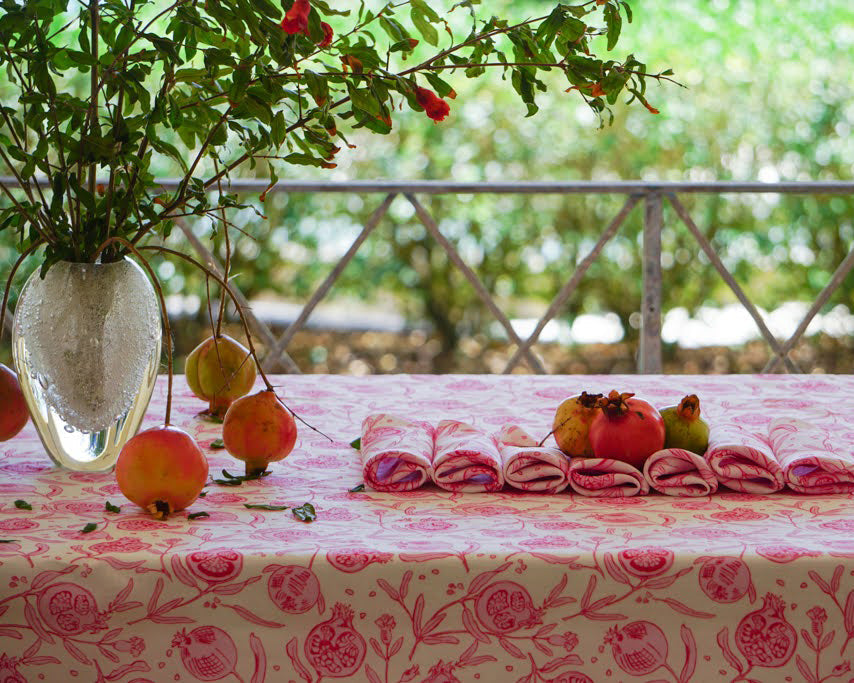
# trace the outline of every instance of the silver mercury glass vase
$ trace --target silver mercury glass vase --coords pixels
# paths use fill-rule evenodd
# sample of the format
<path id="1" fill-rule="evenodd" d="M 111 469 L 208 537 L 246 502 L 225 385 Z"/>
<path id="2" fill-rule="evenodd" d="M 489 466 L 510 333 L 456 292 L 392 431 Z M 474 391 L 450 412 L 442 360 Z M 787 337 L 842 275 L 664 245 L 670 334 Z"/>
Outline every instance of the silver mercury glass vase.
<path id="1" fill-rule="evenodd" d="M 13 359 L 34 425 L 51 459 L 59 466 L 78 471 L 106 471 L 113 466 L 123 446 L 137 432 L 153 392 L 159 366 L 161 346 L 160 310 L 157 296 L 145 272 L 130 259 L 112 263 L 98 264 L 60 262 L 52 266 L 42 279 L 38 270 L 25 283 L 16 307 L 13 330 Z"/>

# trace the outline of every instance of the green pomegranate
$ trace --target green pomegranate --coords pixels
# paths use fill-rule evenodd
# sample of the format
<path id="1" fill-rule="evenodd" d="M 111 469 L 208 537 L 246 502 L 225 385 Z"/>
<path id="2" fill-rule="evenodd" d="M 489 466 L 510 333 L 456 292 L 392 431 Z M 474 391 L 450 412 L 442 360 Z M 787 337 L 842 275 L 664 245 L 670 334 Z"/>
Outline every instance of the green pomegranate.
<path id="1" fill-rule="evenodd" d="M 709 438 L 709 427 L 706 421 L 701 418 L 700 411 L 699 399 L 694 393 L 683 398 L 678 405 L 664 407 L 660 412 L 665 424 L 665 448 L 681 448 L 700 455 L 704 454 L 708 446 Z"/>

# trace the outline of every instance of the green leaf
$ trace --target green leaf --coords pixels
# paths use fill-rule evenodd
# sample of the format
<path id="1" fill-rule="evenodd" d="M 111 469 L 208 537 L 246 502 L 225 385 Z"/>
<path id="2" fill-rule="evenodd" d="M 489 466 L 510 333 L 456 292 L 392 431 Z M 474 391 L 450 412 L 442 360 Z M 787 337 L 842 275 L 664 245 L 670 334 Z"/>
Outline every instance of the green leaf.
<path id="1" fill-rule="evenodd" d="M 424 39 L 431 45 L 438 46 L 438 31 L 430 22 L 427 15 L 423 9 L 413 2 L 413 5 L 410 12 L 411 19 L 416 28 Z"/>
<path id="2" fill-rule="evenodd" d="M 0 544 L 19 542 L 13 539 L 0 539 Z"/>
<path id="3" fill-rule="evenodd" d="M 208 493 L 208 491 L 206 490 L 204 490 L 200 492 L 198 497 L 205 497 Z"/>
<path id="4" fill-rule="evenodd" d="M 365 489 L 365 485 L 366 484 L 362 483 L 348 490 L 348 492 L 353 493 L 363 492 Z"/>
<path id="5" fill-rule="evenodd" d="M 191 513 L 186 516 L 190 520 L 194 520 L 199 518 L 210 517 L 209 513 L 204 511 L 198 511 L 200 512 Z"/>
<path id="6" fill-rule="evenodd" d="M 306 502 L 301 506 L 292 508 L 292 512 L 295 517 L 301 521 L 308 523 L 316 520 L 317 516 L 314 506 L 310 503 Z"/>
<path id="7" fill-rule="evenodd" d="M 88 523 L 81 529 L 81 533 L 90 533 L 96 530 L 97 528 L 97 524 L 95 523 L 90 523 L 92 522 Z"/>
<path id="8" fill-rule="evenodd" d="M 217 439 L 213 441 L 212 441 L 210 445 L 211 450 L 212 449 L 224 449 L 225 445 L 223 439 Z"/>
<path id="9" fill-rule="evenodd" d="M 622 18 L 618 8 L 608 3 L 605 7 L 604 14 L 607 30 L 607 49 L 610 50 L 617 44 L 621 31 L 622 25 Z"/>
<path id="10" fill-rule="evenodd" d="M 105 504 L 105 508 L 107 512 L 115 513 L 119 513 L 121 511 L 121 507 L 111 504 L 108 500 Z"/>
<path id="11" fill-rule="evenodd" d="M 17 509 L 30 510 L 34 509 L 30 504 L 23 500 L 19 499 L 19 500 L 14 501 L 14 505 Z"/>
<path id="12" fill-rule="evenodd" d="M 351 441 L 349 445 L 353 448 L 357 450 L 360 450 L 361 446 L 361 439 L 360 437 Z"/>
<path id="13" fill-rule="evenodd" d="M 263 504 L 252 504 L 244 503 L 244 507 L 248 509 L 253 509 L 273 511 L 280 511 L 289 509 L 289 506 L 282 506 Z"/>

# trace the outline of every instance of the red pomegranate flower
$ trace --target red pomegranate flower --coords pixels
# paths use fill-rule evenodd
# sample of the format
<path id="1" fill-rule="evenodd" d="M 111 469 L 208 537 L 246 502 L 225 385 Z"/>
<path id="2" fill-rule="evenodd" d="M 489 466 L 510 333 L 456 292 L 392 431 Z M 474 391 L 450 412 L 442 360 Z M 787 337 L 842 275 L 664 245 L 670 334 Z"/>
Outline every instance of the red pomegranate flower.
<path id="1" fill-rule="evenodd" d="M 450 112 L 450 107 L 444 100 L 438 97 L 435 93 L 428 89 L 420 87 L 416 87 L 416 101 L 425 111 L 428 117 L 437 122 L 442 121 L 447 117 Z"/>
<path id="2" fill-rule="evenodd" d="M 325 22 L 321 22 L 321 27 L 323 31 L 324 37 L 322 41 L 317 44 L 318 47 L 323 48 L 328 46 L 332 43 L 334 32 L 332 28 L 329 24 Z"/>
<path id="3" fill-rule="evenodd" d="M 280 25 L 284 32 L 290 35 L 301 33 L 305 35 L 309 35 L 308 24 L 308 19 L 311 9 L 309 0 L 296 0 L 291 8 L 286 12 L 285 16 Z"/>

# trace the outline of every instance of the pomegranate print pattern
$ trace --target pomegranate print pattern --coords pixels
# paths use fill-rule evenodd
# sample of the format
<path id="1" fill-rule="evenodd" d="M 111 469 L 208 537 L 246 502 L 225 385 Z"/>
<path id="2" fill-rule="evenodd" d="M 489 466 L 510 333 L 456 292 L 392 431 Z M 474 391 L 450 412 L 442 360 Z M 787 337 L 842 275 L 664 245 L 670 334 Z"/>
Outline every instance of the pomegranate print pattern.
<path id="1" fill-rule="evenodd" d="M 353 610 L 347 605 L 336 603 L 331 618 L 315 626 L 306 638 L 305 649 L 306 658 L 319 675 L 335 678 L 351 677 L 360 667 L 366 655 L 366 644 L 364 639 L 353 627 Z"/>
<path id="2" fill-rule="evenodd" d="M 784 618 L 785 603 L 779 595 L 769 593 L 764 597 L 762 608 L 746 615 L 737 626 L 735 633 L 735 641 L 738 649 L 751 665 L 763 667 L 781 667 L 789 660 L 795 651 L 797 636 L 795 630 Z"/>
<path id="3" fill-rule="evenodd" d="M 201 626 L 188 633 L 182 630 L 175 635 L 172 642 L 172 646 L 179 649 L 182 662 L 189 673 L 197 679 L 203 681 L 212 681 L 219 680 L 228 676 L 234 672 L 237 659 L 237 653 L 235 645 L 231 637 L 220 628 L 212 626 Z"/>
<path id="4" fill-rule="evenodd" d="M 795 376 L 728 377 L 654 376 L 554 377 L 528 375 L 467 377 L 399 375 L 369 377 L 274 377 L 290 406 L 300 407 L 331 440 L 302 427 L 292 454 L 263 477 L 228 487 L 212 481 L 190 509 L 160 521 L 124 502 L 111 473 L 67 473 L 52 467 L 30 425 L 0 448 L 0 683 L 90 681 L 101 683 L 330 683 L 486 683 L 816 682 L 847 681 L 854 676 L 854 500 L 843 478 L 851 471 L 844 458 L 854 427 L 842 408 L 854 393 L 854 375 L 807 381 Z M 653 398 L 657 406 L 677 403 L 687 392 L 700 395 L 709 425 L 731 425 L 712 464 L 707 456 L 664 451 L 646 471 L 600 459 L 562 461 L 548 435 L 558 403 L 583 391 L 605 393 L 614 388 Z M 174 401 L 178 424 L 203 444 L 213 473 L 238 467 L 226 452 L 208 447 L 221 436 L 221 425 L 196 417 L 203 407 L 178 377 Z M 410 420 L 419 443 L 389 418 L 370 422 L 363 437 L 385 492 L 365 480 L 364 453 L 350 446 L 370 415 L 398 415 Z M 445 420 L 445 490 L 429 480 L 435 427 Z M 162 421 L 166 384 L 159 383 L 144 428 Z M 779 462 L 767 434 L 773 423 L 782 448 L 793 450 L 788 464 Z M 305 524 L 290 511 L 310 501 L 317 519 Z M 820 452 L 806 453 L 803 439 L 821 433 Z M 707 478 L 715 468 L 731 479 Z"/>

